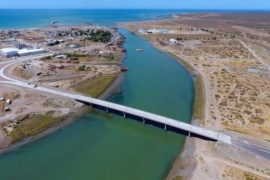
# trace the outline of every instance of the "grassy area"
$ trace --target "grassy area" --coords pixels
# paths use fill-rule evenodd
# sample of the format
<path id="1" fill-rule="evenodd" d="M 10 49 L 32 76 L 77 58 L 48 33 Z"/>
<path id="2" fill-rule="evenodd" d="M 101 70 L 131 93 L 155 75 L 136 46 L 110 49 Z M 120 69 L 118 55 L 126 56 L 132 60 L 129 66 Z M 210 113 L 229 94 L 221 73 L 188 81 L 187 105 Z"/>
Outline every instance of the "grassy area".
<path id="1" fill-rule="evenodd" d="M 116 78 L 116 76 L 102 76 L 90 80 L 74 88 L 75 91 L 88 95 L 90 95 L 92 97 L 96 98 L 100 95 L 113 83 Z"/>
<path id="2" fill-rule="evenodd" d="M 204 116 L 204 109 L 205 105 L 204 86 L 203 80 L 201 76 L 202 75 L 198 75 L 194 83 L 195 85 L 195 92 L 193 104 L 193 114 L 194 118 L 200 119 L 203 124 Z"/>
<path id="3" fill-rule="evenodd" d="M 89 57 L 89 55 L 87 54 L 82 54 L 72 53 L 74 54 L 68 53 L 67 56 L 69 58 L 73 57 L 78 58 Z"/>
<path id="4" fill-rule="evenodd" d="M 17 142 L 23 139 L 31 136 L 36 135 L 41 132 L 58 123 L 64 120 L 65 118 L 64 116 L 58 117 L 52 117 L 52 114 L 55 112 L 51 112 L 45 115 L 32 115 L 34 116 L 24 118 L 22 122 L 11 132 L 12 143 L 13 143 Z"/>
<path id="5" fill-rule="evenodd" d="M 176 178 L 175 176 L 173 180 L 182 180 L 183 179 L 182 176 L 177 175 Z"/>

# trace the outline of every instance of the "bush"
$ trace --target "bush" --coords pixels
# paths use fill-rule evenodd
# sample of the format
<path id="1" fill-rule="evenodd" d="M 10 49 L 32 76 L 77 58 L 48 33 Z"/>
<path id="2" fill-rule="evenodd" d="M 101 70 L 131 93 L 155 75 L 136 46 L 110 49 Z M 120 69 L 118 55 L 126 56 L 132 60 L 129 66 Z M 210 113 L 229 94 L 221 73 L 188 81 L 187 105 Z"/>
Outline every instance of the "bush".
<path id="1" fill-rule="evenodd" d="M 80 66 L 79 66 L 78 70 L 81 71 L 85 71 L 86 66 L 84 65 Z"/>
<path id="2" fill-rule="evenodd" d="M 259 117 L 254 117 L 254 116 L 250 118 L 249 117 L 249 121 L 252 123 L 261 124 L 263 124 L 265 120 Z"/>

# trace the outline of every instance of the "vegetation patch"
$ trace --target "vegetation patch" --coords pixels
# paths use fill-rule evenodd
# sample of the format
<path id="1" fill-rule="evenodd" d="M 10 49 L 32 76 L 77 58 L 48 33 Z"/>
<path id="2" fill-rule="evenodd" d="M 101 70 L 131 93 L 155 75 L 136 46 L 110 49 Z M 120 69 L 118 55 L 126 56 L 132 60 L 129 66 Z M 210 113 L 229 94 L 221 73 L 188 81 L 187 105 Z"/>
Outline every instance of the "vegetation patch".
<path id="1" fill-rule="evenodd" d="M 85 39 L 90 40 L 94 42 L 101 42 L 106 43 L 110 41 L 111 41 L 112 35 L 113 34 L 109 31 L 99 30 L 94 31 L 96 30 L 92 30 L 88 32 L 89 36 Z"/>
<path id="2" fill-rule="evenodd" d="M 198 75 L 194 83 L 195 83 L 195 89 L 193 105 L 193 114 L 194 118 L 196 118 L 202 120 L 204 119 L 204 109 L 205 105 L 204 86 L 203 79 L 201 75 Z"/>
<path id="3" fill-rule="evenodd" d="M 232 113 L 235 117 L 237 119 L 243 119 L 243 117 L 240 113 L 236 112 L 232 112 Z"/>
<path id="4" fill-rule="evenodd" d="M 264 123 L 264 119 L 263 119 L 259 117 L 254 117 L 254 116 L 250 118 L 249 119 L 249 120 L 251 123 L 262 124 Z"/>
<path id="5" fill-rule="evenodd" d="M 182 180 L 183 179 L 182 176 L 177 175 L 176 178 L 175 176 L 173 180 Z"/>
<path id="6" fill-rule="evenodd" d="M 78 86 L 73 89 L 77 92 L 79 92 L 87 95 L 91 95 L 89 96 L 96 98 L 100 95 L 113 83 L 116 78 L 116 76 L 100 76 L 85 82 Z"/>
<path id="7" fill-rule="evenodd" d="M 68 53 L 67 56 L 69 58 L 78 58 L 89 57 L 89 55 L 87 54 L 82 54 L 72 53 Z"/>
<path id="8" fill-rule="evenodd" d="M 257 176 L 257 175 L 246 172 L 244 172 L 244 176 L 245 180 L 257 180 L 264 179 L 264 178 Z"/>
<path id="9" fill-rule="evenodd" d="M 36 135 L 54 125 L 58 123 L 63 121 L 65 118 L 65 116 L 54 117 L 53 114 L 54 114 L 53 110 L 45 115 L 40 114 L 31 116 L 27 116 L 23 119 L 21 123 L 19 123 L 17 127 L 15 127 L 13 131 L 10 134 L 12 139 L 12 143 L 18 142 L 19 141 L 25 138 Z"/>

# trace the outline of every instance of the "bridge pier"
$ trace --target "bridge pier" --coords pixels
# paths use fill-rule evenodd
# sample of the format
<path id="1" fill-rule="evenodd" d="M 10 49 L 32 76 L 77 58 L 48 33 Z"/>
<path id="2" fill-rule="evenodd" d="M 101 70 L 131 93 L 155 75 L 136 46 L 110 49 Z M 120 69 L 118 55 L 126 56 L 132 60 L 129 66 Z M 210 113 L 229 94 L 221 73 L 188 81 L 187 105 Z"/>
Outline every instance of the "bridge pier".
<path id="1" fill-rule="evenodd" d="M 166 123 L 164 126 L 164 131 L 168 130 L 167 129 Z"/>
<path id="2" fill-rule="evenodd" d="M 145 124 L 145 118 L 143 118 L 143 124 Z"/>
<path id="3" fill-rule="evenodd" d="M 109 111 L 107 107 L 106 108 L 106 113 L 110 112 Z"/>
<path id="4" fill-rule="evenodd" d="M 191 136 L 191 132 L 189 130 L 188 137 L 190 137 Z"/>
<path id="5" fill-rule="evenodd" d="M 92 104 L 90 102 L 89 104 L 90 108 L 92 108 Z"/>
<path id="6" fill-rule="evenodd" d="M 123 117 L 126 118 L 126 115 L 124 111 L 123 113 Z"/>

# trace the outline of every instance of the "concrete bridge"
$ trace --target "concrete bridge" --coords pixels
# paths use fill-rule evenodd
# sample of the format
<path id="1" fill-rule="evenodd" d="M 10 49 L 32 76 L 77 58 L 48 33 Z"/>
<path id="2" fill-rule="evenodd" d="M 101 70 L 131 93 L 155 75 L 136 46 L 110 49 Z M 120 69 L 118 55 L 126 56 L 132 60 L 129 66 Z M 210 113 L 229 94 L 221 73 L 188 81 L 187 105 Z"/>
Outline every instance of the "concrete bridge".
<path id="1" fill-rule="evenodd" d="M 145 123 L 146 119 L 148 121 L 152 121 L 164 125 L 164 131 L 165 129 L 166 131 L 167 127 L 172 127 L 181 130 L 203 137 L 217 141 L 224 142 L 230 144 L 232 143 L 231 138 L 230 136 L 217 132 L 213 131 L 203 128 L 185 123 L 166 117 L 151 113 L 133 108 L 113 103 L 93 98 L 79 95 L 76 95 L 76 100 L 82 102 L 89 103 L 90 106 L 95 105 L 97 105 L 105 108 L 105 109 L 108 113 L 110 109 L 115 110 L 119 112 L 122 112 L 124 118 L 128 115 L 133 115 L 138 117 L 141 118 L 143 123 Z"/>
<path id="2" fill-rule="evenodd" d="M 4 78 L 7 81 L 0 81 L 0 83 L 4 83 L 11 84 L 27 88 L 29 88 L 41 91 L 58 95 L 73 99 L 87 104 L 91 106 L 93 105 L 105 108 L 106 111 L 112 110 L 117 111 L 122 113 L 125 118 L 127 114 L 128 115 L 132 115 L 141 118 L 143 122 L 148 121 L 157 122 L 155 123 L 163 124 L 165 131 L 169 127 L 171 127 L 197 135 L 203 137 L 217 141 L 224 142 L 232 145 L 232 140 L 230 136 L 204 128 L 192 125 L 185 123 L 169 118 L 155 114 L 129 107 L 93 98 L 68 92 L 62 92 L 62 91 L 34 85 L 6 76 L 4 72 L 6 68 L 18 62 L 19 61 L 12 61 L 0 68 L 0 77 Z M 4 62 L 0 64 L 6 64 Z"/>
<path id="3" fill-rule="evenodd" d="M 103 107 L 108 113 L 110 109 L 111 110 L 117 111 L 122 113 L 124 118 L 127 115 L 133 115 L 142 119 L 143 122 L 148 121 L 152 121 L 164 125 L 164 127 L 165 131 L 168 127 L 172 127 L 181 130 L 203 137 L 217 141 L 224 142 L 232 145 L 232 141 L 230 136 L 217 132 L 196 126 L 181 122 L 180 121 L 169 118 L 151 113 L 140 110 L 133 108 L 117 104 L 81 95 L 70 93 L 62 92 L 58 90 L 51 89 L 39 86 L 36 87 L 32 84 L 28 84 L 28 83 L 12 79 L 14 80 L 12 81 L 0 81 L 0 83 L 4 83 L 11 84 L 34 89 L 58 95 L 77 100 L 78 101 L 85 103 L 91 106 L 93 106 L 91 105 Z"/>

